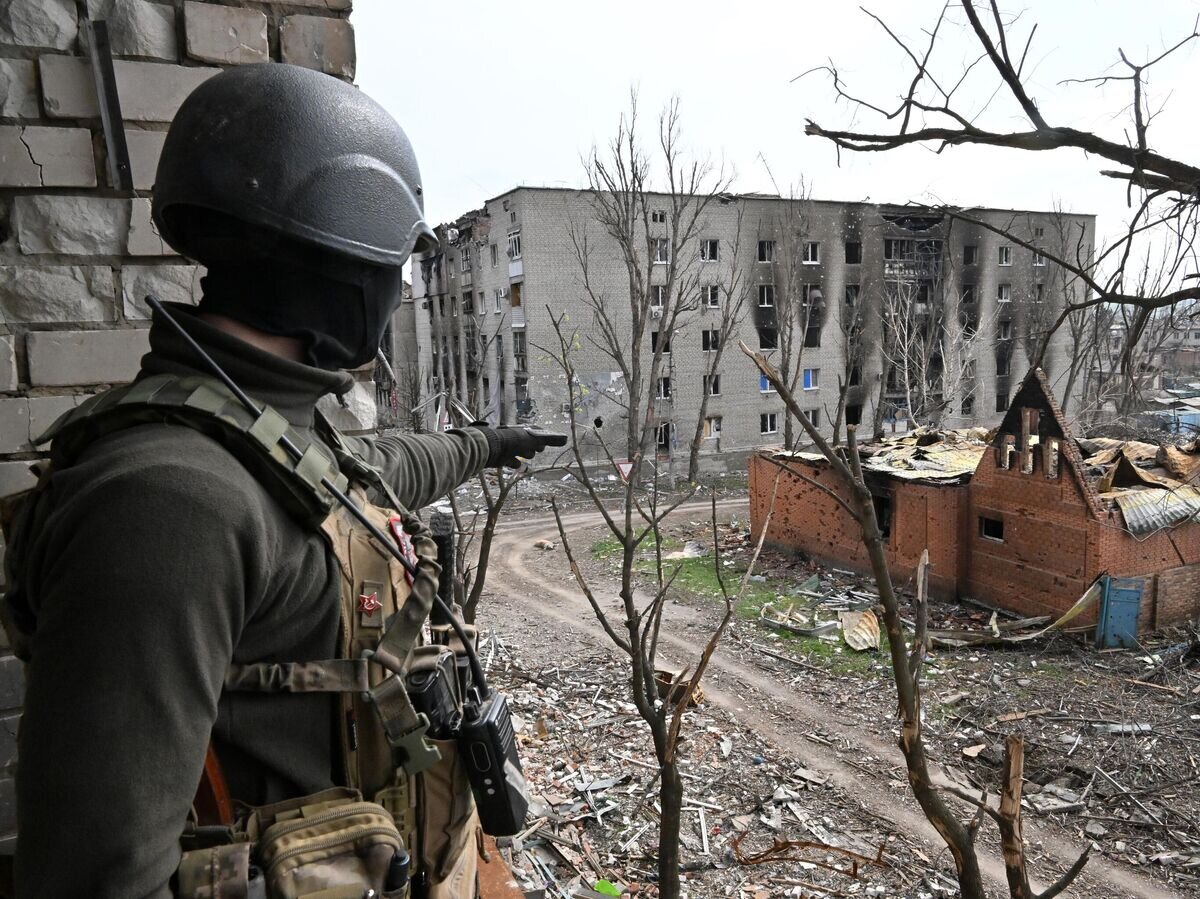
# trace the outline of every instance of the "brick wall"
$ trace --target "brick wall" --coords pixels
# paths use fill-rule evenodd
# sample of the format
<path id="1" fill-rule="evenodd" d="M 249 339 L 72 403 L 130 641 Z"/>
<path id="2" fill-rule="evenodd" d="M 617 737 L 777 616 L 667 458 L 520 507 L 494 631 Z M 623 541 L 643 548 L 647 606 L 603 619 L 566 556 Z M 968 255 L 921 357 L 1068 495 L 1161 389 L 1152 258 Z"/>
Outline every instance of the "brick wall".
<path id="1" fill-rule="evenodd" d="M 8 0 L 0 4 L 0 495 L 30 486 L 29 461 L 37 456 L 31 441 L 64 410 L 104 386 L 130 380 L 147 345 L 147 312 L 140 298 L 152 291 L 165 300 L 195 302 L 202 271 L 167 248 L 151 224 L 149 195 L 166 130 L 178 106 L 193 88 L 227 66 L 278 60 L 314 68 L 348 80 L 354 77 L 355 52 L 349 0 L 212 3 L 177 0 Z M 108 22 L 135 191 L 125 195 L 111 185 L 87 45 L 86 15 Z M 15 752 L 13 711 L 0 711 L 5 723 L 0 736 L 0 842 L 9 846 L 14 826 L 11 775 Z M 10 657 L 0 659 L 0 708 L 11 710 L 20 704 L 19 665 Z M 374 421 L 373 386 L 364 382 L 351 398 L 356 417 L 342 424 Z"/>
<path id="2" fill-rule="evenodd" d="M 1157 623 L 1161 625 L 1200 622 L 1200 562 L 1171 569 L 1158 574 L 1155 601 Z"/>
<path id="3" fill-rule="evenodd" d="M 942 486 L 906 483 L 890 493 L 893 505 L 891 531 L 887 546 L 887 557 L 892 576 L 899 586 L 912 577 L 924 549 L 930 550 L 930 593 L 943 598 L 955 598 L 959 573 L 959 548 L 958 523 L 967 492 L 965 485 Z M 859 528 L 851 515 L 828 495 L 800 479 L 786 473 L 780 478 L 775 507 L 768 533 L 768 542 L 801 551 L 810 557 L 840 567 L 849 567 L 862 572 L 869 571 L 869 563 Z M 766 518 L 776 473 L 781 469 L 758 452 L 749 459 L 752 534 L 756 540 Z M 804 476 L 835 491 L 843 492 L 837 474 L 823 463 L 794 460 L 787 463 Z M 887 492 L 883 483 L 877 489 Z"/>

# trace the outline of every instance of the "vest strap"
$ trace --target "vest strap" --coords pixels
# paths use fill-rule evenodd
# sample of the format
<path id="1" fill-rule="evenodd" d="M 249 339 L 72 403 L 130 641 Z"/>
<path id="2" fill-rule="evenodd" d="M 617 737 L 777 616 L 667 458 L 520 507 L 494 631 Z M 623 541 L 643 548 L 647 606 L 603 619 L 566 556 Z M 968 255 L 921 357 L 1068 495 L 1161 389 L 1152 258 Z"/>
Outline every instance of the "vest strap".
<path id="1" fill-rule="evenodd" d="M 224 685 L 225 690 L 247 692 L 326 693 L 363 692 L 370 689 L 368 665 L 366 659 L 332 659 L 306 662 L 231 664 L 226 674 Z"/>

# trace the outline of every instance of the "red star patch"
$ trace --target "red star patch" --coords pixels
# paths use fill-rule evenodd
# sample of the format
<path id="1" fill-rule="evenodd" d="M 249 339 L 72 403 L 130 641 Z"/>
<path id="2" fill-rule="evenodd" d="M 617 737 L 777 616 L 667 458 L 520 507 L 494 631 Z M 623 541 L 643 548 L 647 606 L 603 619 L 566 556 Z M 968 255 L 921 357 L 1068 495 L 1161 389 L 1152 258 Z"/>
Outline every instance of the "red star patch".
<path id="1" fill-rule="evenodd" d="M 381 608 L 382 604 L 376 592 L 368 594 L 359 594 L 357 604 L 357 610 L 362 613 L 371 613 Z"/>

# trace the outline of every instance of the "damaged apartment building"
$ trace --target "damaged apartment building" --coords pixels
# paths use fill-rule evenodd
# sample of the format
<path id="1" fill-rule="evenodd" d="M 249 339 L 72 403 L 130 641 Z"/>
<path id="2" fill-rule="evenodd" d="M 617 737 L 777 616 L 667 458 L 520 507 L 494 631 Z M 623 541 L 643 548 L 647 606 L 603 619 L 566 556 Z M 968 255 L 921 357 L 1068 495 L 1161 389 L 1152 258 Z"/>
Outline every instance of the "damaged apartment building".
<path id="1" fill-rule="evenodd" d="M 912 577 L 926 548 L 930 558 L 930 593 L 944 599 L 968 598 L 1024 616 L 1062 615 L 1102 574 L 1121 581 L 1123 624 L 1114 617 L 1111 625 L 1131 634 L 1200 618 L 1200 439 L 1183 446 L 1072 437 L 1043 372 L 1033 369 L 1024 380 L 997 430 L 920 431 L 862 446 L 863 467 L 884 538 L 889 570 L 900 584 Z M 867 572 L 869 565 L 856 522 L 820 486 L 845 493 L 834 470 L 818 454 L 761 451 L 750 460 L 752 532 L 760 534 L 778 471 L 782 470 L 768 541 L 828 563 Z"/>
<path id="2" fill-rule="evenodd" d="M 682 247 L 694 263 L 697 295 L 671 335 L 652 330 L 643 352 L 664 346 L 662 378 L 652 389 L 659 458 L 687 457 L 706 392 L 701 466 L 714 471 L 740 464 L 754 448 L 783 444 L 788 433 L 800 434 L 785 418 L 784 404 L 735 345 L 739 339 L 781 361 L 782 330 L 801 316 L 790 363 L 801 404 L 826 434 L 840 418 L 895 431 L 932 420 L 950 426 L 993 425 L 1004 415 L 1013 389 L 1012 372 L 1024 371 L 1030 350 L 1063 304 L 1063 280 L 1044 254 L 1018 245 L 988 228 L 910 207 L 807 200 L 752 194 L 719 196 L 706 207 L 696 239 Z M 444 424 L 448 397 L 462 403 L 473 415 L 504 424 L 532 421 L 562 429 L 567 417 L 569 397 L 559 367 L 538 347 L 557 346 L 548 315 L 564 313 L 580 335 L 573 360 L 583 394 L 575 413 L 582 422 L 600 418 L 622 428 L 624 384 L 616 365 L 588 336 L 593 321 L 570 229 L 586 232 L 590 249 L 590 285 L 628 323 L 629 276 L 616 243 L 597 221 L 589 191 L 518 186 L 439 229 L 441 247 L 413 261 L 413 337 L 397 353 L 422 381 L 412 404 L 425 410 L 425 427 Z M 1095 217 L 974 209 L 970 216 L 1054 253 L 1055 235 L 1069 231 L 1073 245 L 1091 247 Z M 745 314 L 716 370 L 710 370 L 731 271 L 739 271 Z M 668 197 L 649 195 L 649 237 L 667 234 Z M 1052 381 L 1065 376 L 1068 348 L 1056 335 L 1044 360 Z M 889 321 L 906 323 L 912 359 L 899 360 Z M 667 264 L 651 264 L 651 291 L 665 280 Z"/>

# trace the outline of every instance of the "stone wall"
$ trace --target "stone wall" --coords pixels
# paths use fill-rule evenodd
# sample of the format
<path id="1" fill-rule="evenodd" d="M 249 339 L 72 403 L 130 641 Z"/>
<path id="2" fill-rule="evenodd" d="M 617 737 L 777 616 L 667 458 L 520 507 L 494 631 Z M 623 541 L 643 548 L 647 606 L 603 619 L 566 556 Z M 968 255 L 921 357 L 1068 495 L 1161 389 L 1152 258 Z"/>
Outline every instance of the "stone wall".
<path id="1" fill-rule="evenodd" d="M 195 302 L 202 270 L 170 252 L 151 224 L 149 199 L 159 153 L 171 118 L 190 90 L 225 67 L 276 60 L 318 69 L 347 80 L 354 78 L 355 50 L 349 0 L 282 0 L 270 3 L 175 0 L 5 0 L 0 3 L 0 496 L 33 484 L 28 464 L 38 456 L 32 441 L 58 415 L 92 393 L 131 378 L 147 345 L 147 311 L 141 299 L 151 291 L 164 300 Z M 87 17 L 107 21 L 134 185 L 132 195 L 115 189 L 110 180 L 88 48 Z M 14 822 L 11 779 L 16 712 L 0 712 L 0 850 L 11 845 Z M 5 710 L 19 706 L 19 680 L 13 660 L 0 658 Z M 349 403 L 361 418 L 373 418 L 373 387 L 365 381 Z"/>

